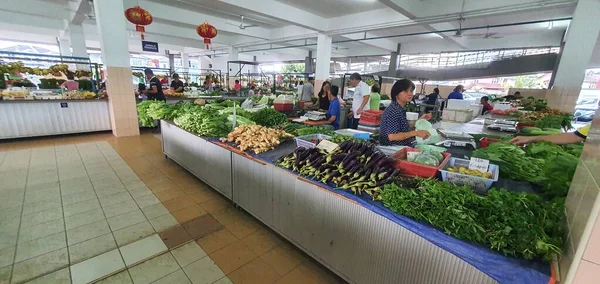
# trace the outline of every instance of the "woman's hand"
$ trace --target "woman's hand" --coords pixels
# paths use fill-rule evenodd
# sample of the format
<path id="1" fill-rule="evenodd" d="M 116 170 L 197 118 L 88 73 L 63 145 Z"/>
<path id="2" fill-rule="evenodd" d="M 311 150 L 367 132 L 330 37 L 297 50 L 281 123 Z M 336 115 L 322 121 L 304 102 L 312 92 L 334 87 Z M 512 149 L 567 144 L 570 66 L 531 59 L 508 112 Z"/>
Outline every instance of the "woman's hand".
<path id="1" fill-rule="evenodd" d="M 424 114 L 424 115 L 419 118 L 421 119 L 428 120 L 432 119 L 432 115 L 431 113 L 428 113 Z"/>
<path id="2" fill-rule="evenodd" d="M 429 138 L 431 134 L 427 131 L 423 130 L 416 130 L 415 132 L 415 136 L 420 138 L 425 139 Z"/>
<path id="3" fill-rule="evenodd" d="M 535 139 L 537 138 L 534 136 L 518 136 L 509 141 L 516 145 L 521 145 L 536 142 Z"/>

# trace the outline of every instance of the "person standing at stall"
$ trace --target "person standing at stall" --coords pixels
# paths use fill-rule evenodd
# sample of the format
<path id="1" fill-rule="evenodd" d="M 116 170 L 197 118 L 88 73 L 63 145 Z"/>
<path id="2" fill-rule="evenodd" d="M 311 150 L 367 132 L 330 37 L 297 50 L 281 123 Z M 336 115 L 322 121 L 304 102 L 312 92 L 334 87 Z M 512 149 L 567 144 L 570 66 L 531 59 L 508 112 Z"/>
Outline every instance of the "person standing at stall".
<path id="1" fill-rule="evenodd" d="M 464 86 L 462 85 L 457 85 L 453 91 L 453 92 L 450 93 L 447 99 L 449 100 L 451 99 L 464 100 L 462 92 L 464 91 Z"/>
<path id="2" fill-rule="evenodd" d="M 480 100 L 480 104 L 482 104 L 482 115 L 486 114 L 485 113 L 490 111 L 493 110 L 493 106 L 490 104 L 489 103 L 489 99 L 487 96 L 483 96 Z"/>
<path id="3" fill-rule="evenodd" d="M 420 137 L 426 140 L 430 135 L 429 131 L 419 130 L 411 130 L 415 126 L 408 121 L 404 107 L 412 100 L 413 94 L 415 87 L 414 83 L 406 78 L 395 82 L 391 90 L 391 95 L 392 103 L 385 110 L 382 116 L 380 130 L 379 141 L 382 146 L 390 146 L 394 145 L 401 146 L 414 146 L 415 142 L 415 137 Z M 419 118 L 429 120 L 433 116 L 428 112 Z"/>
<path id="4" fill-rule="evenodd" d="M 314 96 L 314 79 L 313 77 L 309 77 L 308 81 L 304 85 L 302 88 L 302 93 L 301 100 L 303 101 L 310 102 L 312 97 Z"/>
<path id="5" fill-rule="evenodd" d="M 160 81 L 157 77 L 155 77 L 153 72 L 150 68 L 146 68 L 144 71 L 146 78 L 149 83 L 149 86 L 144 92 L 148 98 L 148 100 L 161 100 L 166 102 L 166 101 L 162 88 Z"/>
<path id="6" fill-rule="evenodd" d="M 242 86 L 241 85 L 239 80 L 235 80 L 235 85 L 234 83 L 233 91 L 236 92 L 241 89 Z"/>
<path id="7" fill-rule="evenodd" d="M 78 82 L 74 80 L 74 76 L 73 72 L 68 71 L 66 75 L 67 77 L 67 81 L 63 82 L 60 86 L 61 89 L 65 89 L 68 91 L 75 91 L 79 90 L 79 84 Z"/>
<path id="8" fill-rule="evenodd" d="M 179 79 L 179 75 L 176 73 L 174 73 L 173 76 L 173 81 L 172 81 L 170 86 L 172 89 L 174 93 L 182 93 L 184 90 L 184 86 L 183 82 Z"/>
<path id="9" fill-rule="evenodd" d="M 362 79 L 361 75 L 358 73 L 353 73 L 350 77 L 350 84 L 354 89 L 351 115 L 353 116 L 352 125 L 351 129 L 357 129 L 361 113 L 366 110 L 370 110 L 369 100 L 370 102 L 370 89 L 368 85 Z"/>
<path id="10" fill-rule="evenodd" d="M 330 103 L 329 96 L 331 84 L 329 81 L 325 81 L 322 85 L 321 89 L 318 94 L 319 110 L 327 111 L 329 108 Z"/>
<path id="11" fill-rule="evenodd" d="M 297 86 L 297 93 L 299 97 L 301 97 L 303 93 L 302 94 L 303 90 L 303 82 L 302 80 L 300 81 L 299 82 Z"/>
<path id="12" fill-rule="evenodd" d="M 380 88 L 378 84 L 373 84 L 375 85 L 371 86 L 371 92 L 369 96 L 369 102 L 370 100 L 369 106 L 370 104 L 370 110 L 379 110 L 380 108 L 381 95 L 380 94 Z"/>

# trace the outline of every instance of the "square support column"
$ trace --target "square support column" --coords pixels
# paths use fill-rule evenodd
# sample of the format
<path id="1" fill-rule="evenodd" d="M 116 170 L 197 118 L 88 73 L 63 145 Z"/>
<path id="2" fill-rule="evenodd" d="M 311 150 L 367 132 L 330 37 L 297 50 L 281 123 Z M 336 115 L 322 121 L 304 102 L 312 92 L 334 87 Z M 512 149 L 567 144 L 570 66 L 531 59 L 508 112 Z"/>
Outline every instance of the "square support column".
<path id="1" fill-rule="evenodd" d="M 323 82 L 329 79 L 331 55 L 332 37 L 327 35 L 318 35 L 317 49 L 317 53 L 315 73 L 315 78 L 314 95 L 317 95 Z"/>

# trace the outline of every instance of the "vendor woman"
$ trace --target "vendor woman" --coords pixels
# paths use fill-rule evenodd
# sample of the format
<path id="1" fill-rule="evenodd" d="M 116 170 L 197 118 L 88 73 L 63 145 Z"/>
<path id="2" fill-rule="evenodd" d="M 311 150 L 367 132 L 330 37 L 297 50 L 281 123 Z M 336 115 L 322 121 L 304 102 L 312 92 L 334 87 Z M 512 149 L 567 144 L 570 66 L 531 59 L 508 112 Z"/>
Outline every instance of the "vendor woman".
<path id="1" fill-rule="evenodd" d="M 379 141 L 381 145 L 388 146 L 396 145 L 401 146 L 414 146 L 415 142 L 415 137 L 420 137 L 426 140 L 430 135 L 429 131 L 419 130 L 412 130 L 414 126 L 413 123 L 408 121 L 406 116 L 406 112 L 404 108 L 412 99 L 415 86 L 413 82 L 407 79 L 396 81 L 391 90 L 391 95 L 392 103 L 387 107 L 382 115 L 380 130 Z M 419 118 L 429 120 L 433 116 L 428 112 Z"/>
<path id="2" fill-rule="evenodd" d="M 336 130 L 338 130 L 340 125 L 340 102 L 338 98 L 339 87 L 334 85 L 335 86 L 331 86 L 329 91 L 327 94 L 327 98 L 329 102 L 328 110 L 326 114 L 326 119 L 321 121 L 316 122 L 315 124 L 324 125 L 330 125 Z"/>

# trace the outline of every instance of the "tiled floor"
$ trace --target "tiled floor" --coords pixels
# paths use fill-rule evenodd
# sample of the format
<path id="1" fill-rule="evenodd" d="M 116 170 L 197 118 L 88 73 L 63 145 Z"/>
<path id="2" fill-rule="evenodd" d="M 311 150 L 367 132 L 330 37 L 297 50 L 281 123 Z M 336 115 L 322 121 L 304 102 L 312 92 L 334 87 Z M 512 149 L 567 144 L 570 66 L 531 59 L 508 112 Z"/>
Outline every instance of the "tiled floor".
<path id="1" fill-rule="evenodd" d="M 0 144 L 0 283 L 106 283 L 337 283 L 344 282 L 247 214 L 233 206 L 230 202 L 163 155 L 160 142 L 154 135 L 146 134 L 137 137 L 117 138 L 109 134 L 86 135 L 20 140 Z"/>

